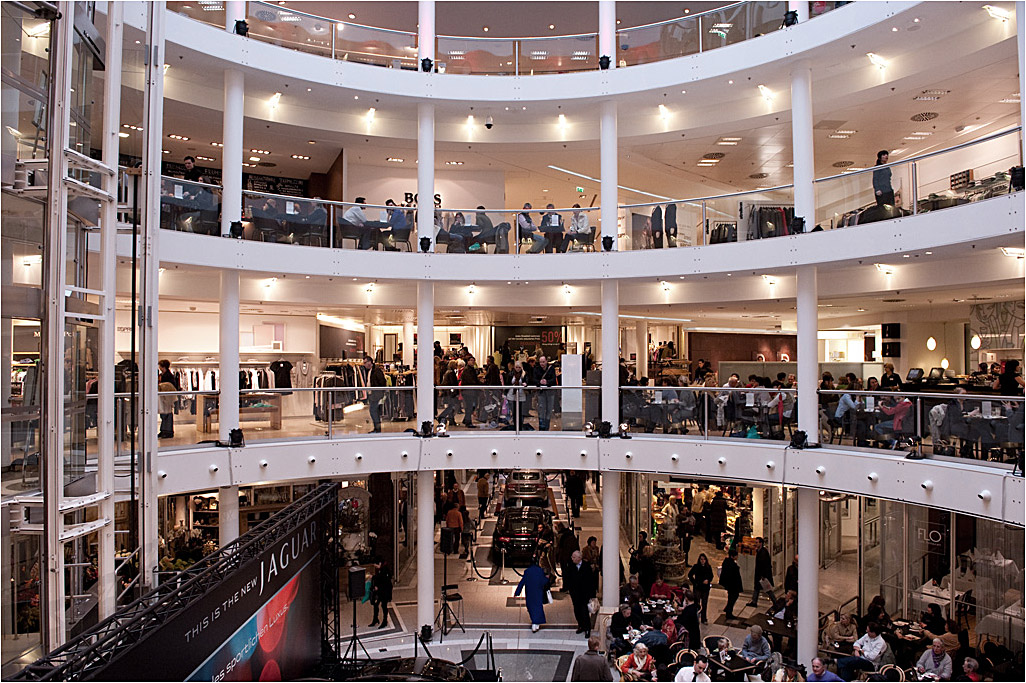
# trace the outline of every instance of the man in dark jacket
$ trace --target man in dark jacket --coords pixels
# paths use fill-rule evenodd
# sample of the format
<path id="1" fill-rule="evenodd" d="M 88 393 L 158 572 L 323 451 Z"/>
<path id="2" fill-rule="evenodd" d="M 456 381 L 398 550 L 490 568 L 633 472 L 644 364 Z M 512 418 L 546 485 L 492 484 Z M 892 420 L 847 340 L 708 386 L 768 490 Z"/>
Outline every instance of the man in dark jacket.
<path id="1" fill-rule="evenodd" d="M 601 682 L 613 680 L 610 667 L 606 660 L 599 651 L 600 640 L 597 636 L 588 638 L 588 650 L 577 657 L 574 663 L 570 681 L 588 681 Z"/>
<path id="2" fill-rule="evenodd" d="M 688 643 L 687 647 L 691 649 L 697 648 L 702 646 L 700 627 L 699 605 L 697 604 L 695 594 L 690 590 L 684 590 L 684 600 L 685 606 L 677 623 L 678 628 L 684 628 L 688 633 Z"/>
<path id="3" fill-rule="evenodd" d="M 572 530 L 558 521 L 555 526 L 556 530 L 555 545 L 556 560 L 559 565 L 561 574 L 565 572 L 572 562 L 572 557 L 573 553 L 580 550 L 579 540 Z M 563 589 L 568 590 L 568 584 L 564 583 Z"/>
<path id="4" fill-rule="evenodd" d="M 591 565 L 583 561 L 583 557 L 580 551 L 574 551 L 571 556 L 570 561 L 563 569 L 563 586 L 569 592 L 573 605 L 575 617 L 577 621 L 577 633 L 585 633 L 585 638 L 591 638 L 591 617 L 588 607 L 589 601 L 595 596 L 597 588 L 597 578 Z"/>
<path id="5" fill-rule="evenodd" d="M 722 533 L 726 530 L 727 522 L 727 502 L 723 495 L 723 491 L 718 491 L 706 510 L 708 535 L 707 536 L 707 542 L 715 543 L 717 550 L 723 550 L 724 546 L 722 539 Z"/>
<path id="6" fill-rule="evenodd" d="M 534 369 L 532 383 L 539 388 L 537 402 L 539 431 L 549 431 L 550 417 L 555 403 L 556 395 L 551 388 L 559 385 L 554 365 L 549 364 L 546 356 L 539 356 L 537 365 Z"/>
<path id="7" fill-rule="evenodd" d="M 752 598 L 749 606 L 757 607 L 759 594 L 762 587 L 761 582 L 764 579 L 768 581 L 769 585 L 773 586 L 773 576 L 772 559 L 768 550 L 766 547 L 764 538 L 760 537 L 756 539 L 758 544 L 755 560 L 754 576 L 753 577 L 754 582 Z"/>
<path id="8" fill-rule="evenodd" d="M 363 385 L 369 387 L 386 387 L 386 382 L 383 371 L 374 362 L 370 356 L 365 356 L 360 372 Z M 384 397 L 384 391 L 370 391 L 365 393 L 373 426 L 372 433 L 381 433 L 380 409 L 380 402 Z"/>
<path id="9" fill-rule="evenodd" d="M 481 394 L 480 390 L 473 389 L 461 392 L 464 405 L 465 415 L 462 424 L 467 427 L 473 427 L 473 415 L 476 410 Z M 476 365 L 476 361 L 473 356 L 468 356 L 466 360 L 466 365 L 459 379 L 459 383 L 461 387 L 473 387 L 480 386 L 481 383 Z"/>
<path id="10" fill-rule="evenodd" d="M 798 555 L 796 554 L 792 563 L 787 569 L 785 574 L 784 587 L 785 591 L 791 591 L 798 592 Z"/>
<path id="11" fill-rule="evenodd" d="M 720 578 L 719 583 L 727 592 L 727 602 L 724 611 L 724 615 L 726 619 L 735 619 L 733 609 L 741 591 L 743 590 L 742 578 L 740 568 L 736 560 L 738 554 L 736 546 L 732 546 L 728 552 L 728 556 L 724 559 L 720 569 Z"/>
<path id="12" fill-rule="evenodd" d="M 582 476 L 575 471 L 567 475 L 565 484 L 567 496 L 570 502 L 573 517 L 576 518 L 580 516 L 581 508 L 585 493 L 585 482 Z"/>

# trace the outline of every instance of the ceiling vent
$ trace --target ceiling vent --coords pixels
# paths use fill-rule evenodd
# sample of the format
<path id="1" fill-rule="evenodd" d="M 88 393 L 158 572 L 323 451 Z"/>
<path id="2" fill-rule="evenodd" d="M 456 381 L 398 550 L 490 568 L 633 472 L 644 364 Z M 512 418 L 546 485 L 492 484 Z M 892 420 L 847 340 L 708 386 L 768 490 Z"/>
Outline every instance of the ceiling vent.
<path id="1" fill-rule="evenodd" d="M 703 159 L 714 159 L 718 160 L 725 157 L 725 153 L 719 152 L 708 153 L 703 155 Z"/>
<path id="2" fill-rule="evenodd" d="M 769 174 L 767 173 L 755 173 L 748 176 L 751 179 L 762 179 L 767 178 Z"/>
<path id="3" fill-rule="evenodd" d="M 855 162 L 847 160 L 838 161 L 833 163 L 832 166 L 836 168 L 847 168 L 853 166 Z"/>
<path id="4" fill-rule="evenodd" d="M 922 112 L 914 115 L 910 118 L 911 121 L 918 122 L 924 122 L 936 119 L 940 115 L 935 112 Z"/>
<path id="5" fill-rule="evenodd" d="M 273 162 L 258 162 L 256 165 L 260 167 L 264 167 L 269 168 L 276 167 L 277 164 Z"/>
<path id="6" fill-rule="evenodd" d="M 834 131 L 842 128 L 846 125 L 847 121 L 835 120 L 823 120 L 813 126 L 815 130 L 827 130 Z"/>
<path id="7" fill-rule="evenodd" d="M 887 303 L 901 303 L 906 301 L 906 299 L 900 298 L 895 298 L 891 299 L 882 299 L 882 302 Z"/>

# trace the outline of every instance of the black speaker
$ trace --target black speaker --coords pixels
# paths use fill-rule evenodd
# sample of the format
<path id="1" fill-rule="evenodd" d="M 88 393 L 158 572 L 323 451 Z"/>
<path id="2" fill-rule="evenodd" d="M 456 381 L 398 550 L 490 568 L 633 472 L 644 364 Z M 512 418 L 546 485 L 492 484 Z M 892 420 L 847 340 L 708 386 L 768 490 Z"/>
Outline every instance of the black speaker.
<path id="1" fill-rule="evenodd" d="M 791 440 L 790 447 L 796 449 L 804 449 L 808 444 L 808 440 L 806 432 L 799 430 L 793 432 Z"/>
<path id="2" fill-rule="evenodd" d="M 229 446 L 233 448 L 240 448 L 245 446 L 245 442 L 243 432 L 240 428 L 230 430 L 229 435 Z"/>
<path id="3" fill-rule="evenodd" d="M 901 325 L 898 323 L 886 323 L 881 326 L 881 335 L 882 339 L 899 339 L 901 336 Z"/>
<path id="4" fill-rule="evenodd" d="M 458 552 L 459 548 L 459 529 L 443 527 L 441 530 L 440 541 L 440 549 L 443 554 L 454 554 Z"/>
<path id="5" fill-rule="evenodd" d="M 349 568 L 348 595 L 349 599 L 354 600 L 361 600 L 364 596 L 366 592 L 366 572 L 364 568 L 359 566 L 353 566 Z"/>
<path id="6" fill-rule="evenodd" d="M 901 355 L 901 342 L 884 342 L 881 346 L 881 356 L 887 358 L 899 358 Z"/>

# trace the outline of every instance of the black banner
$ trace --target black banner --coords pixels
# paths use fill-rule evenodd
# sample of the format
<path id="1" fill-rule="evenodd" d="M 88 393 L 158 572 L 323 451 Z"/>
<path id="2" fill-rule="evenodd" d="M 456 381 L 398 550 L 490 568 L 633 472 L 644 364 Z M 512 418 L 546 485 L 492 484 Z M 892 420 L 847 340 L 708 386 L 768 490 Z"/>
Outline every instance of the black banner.
<path id="1" fill-rule="evenodd" d="M 319 568 L 323 518 L 319 515 L 311 518 L 241 567 L 195 602 L 111 662 L 99 672 L 104 680 L 292 680 L 309 675 L 320 658 L 320 587 Z"/>
<path id="2" fill-rule="evenodd" d="M 552 362 L 558 362 L 562 338 L 562 328 L 558 326 L 522 326 L 518 327 L 494 327 L 494 347 L 500 350 L 505 343 L 514 355 L 521 351 L 525 352 L 528 356 L 537 355 L 538 348 Z"/>

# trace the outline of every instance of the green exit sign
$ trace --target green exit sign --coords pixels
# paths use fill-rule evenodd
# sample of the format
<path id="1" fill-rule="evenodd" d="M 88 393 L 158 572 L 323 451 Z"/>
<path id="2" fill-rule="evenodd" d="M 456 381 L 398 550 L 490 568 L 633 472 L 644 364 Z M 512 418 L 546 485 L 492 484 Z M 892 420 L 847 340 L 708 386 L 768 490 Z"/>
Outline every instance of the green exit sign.
<path id="1" fill-rule="evenodd" d="M 576 187 L 576 192 L 579 193 L 584 193 L 584 188 L 582 187 Z"/>

